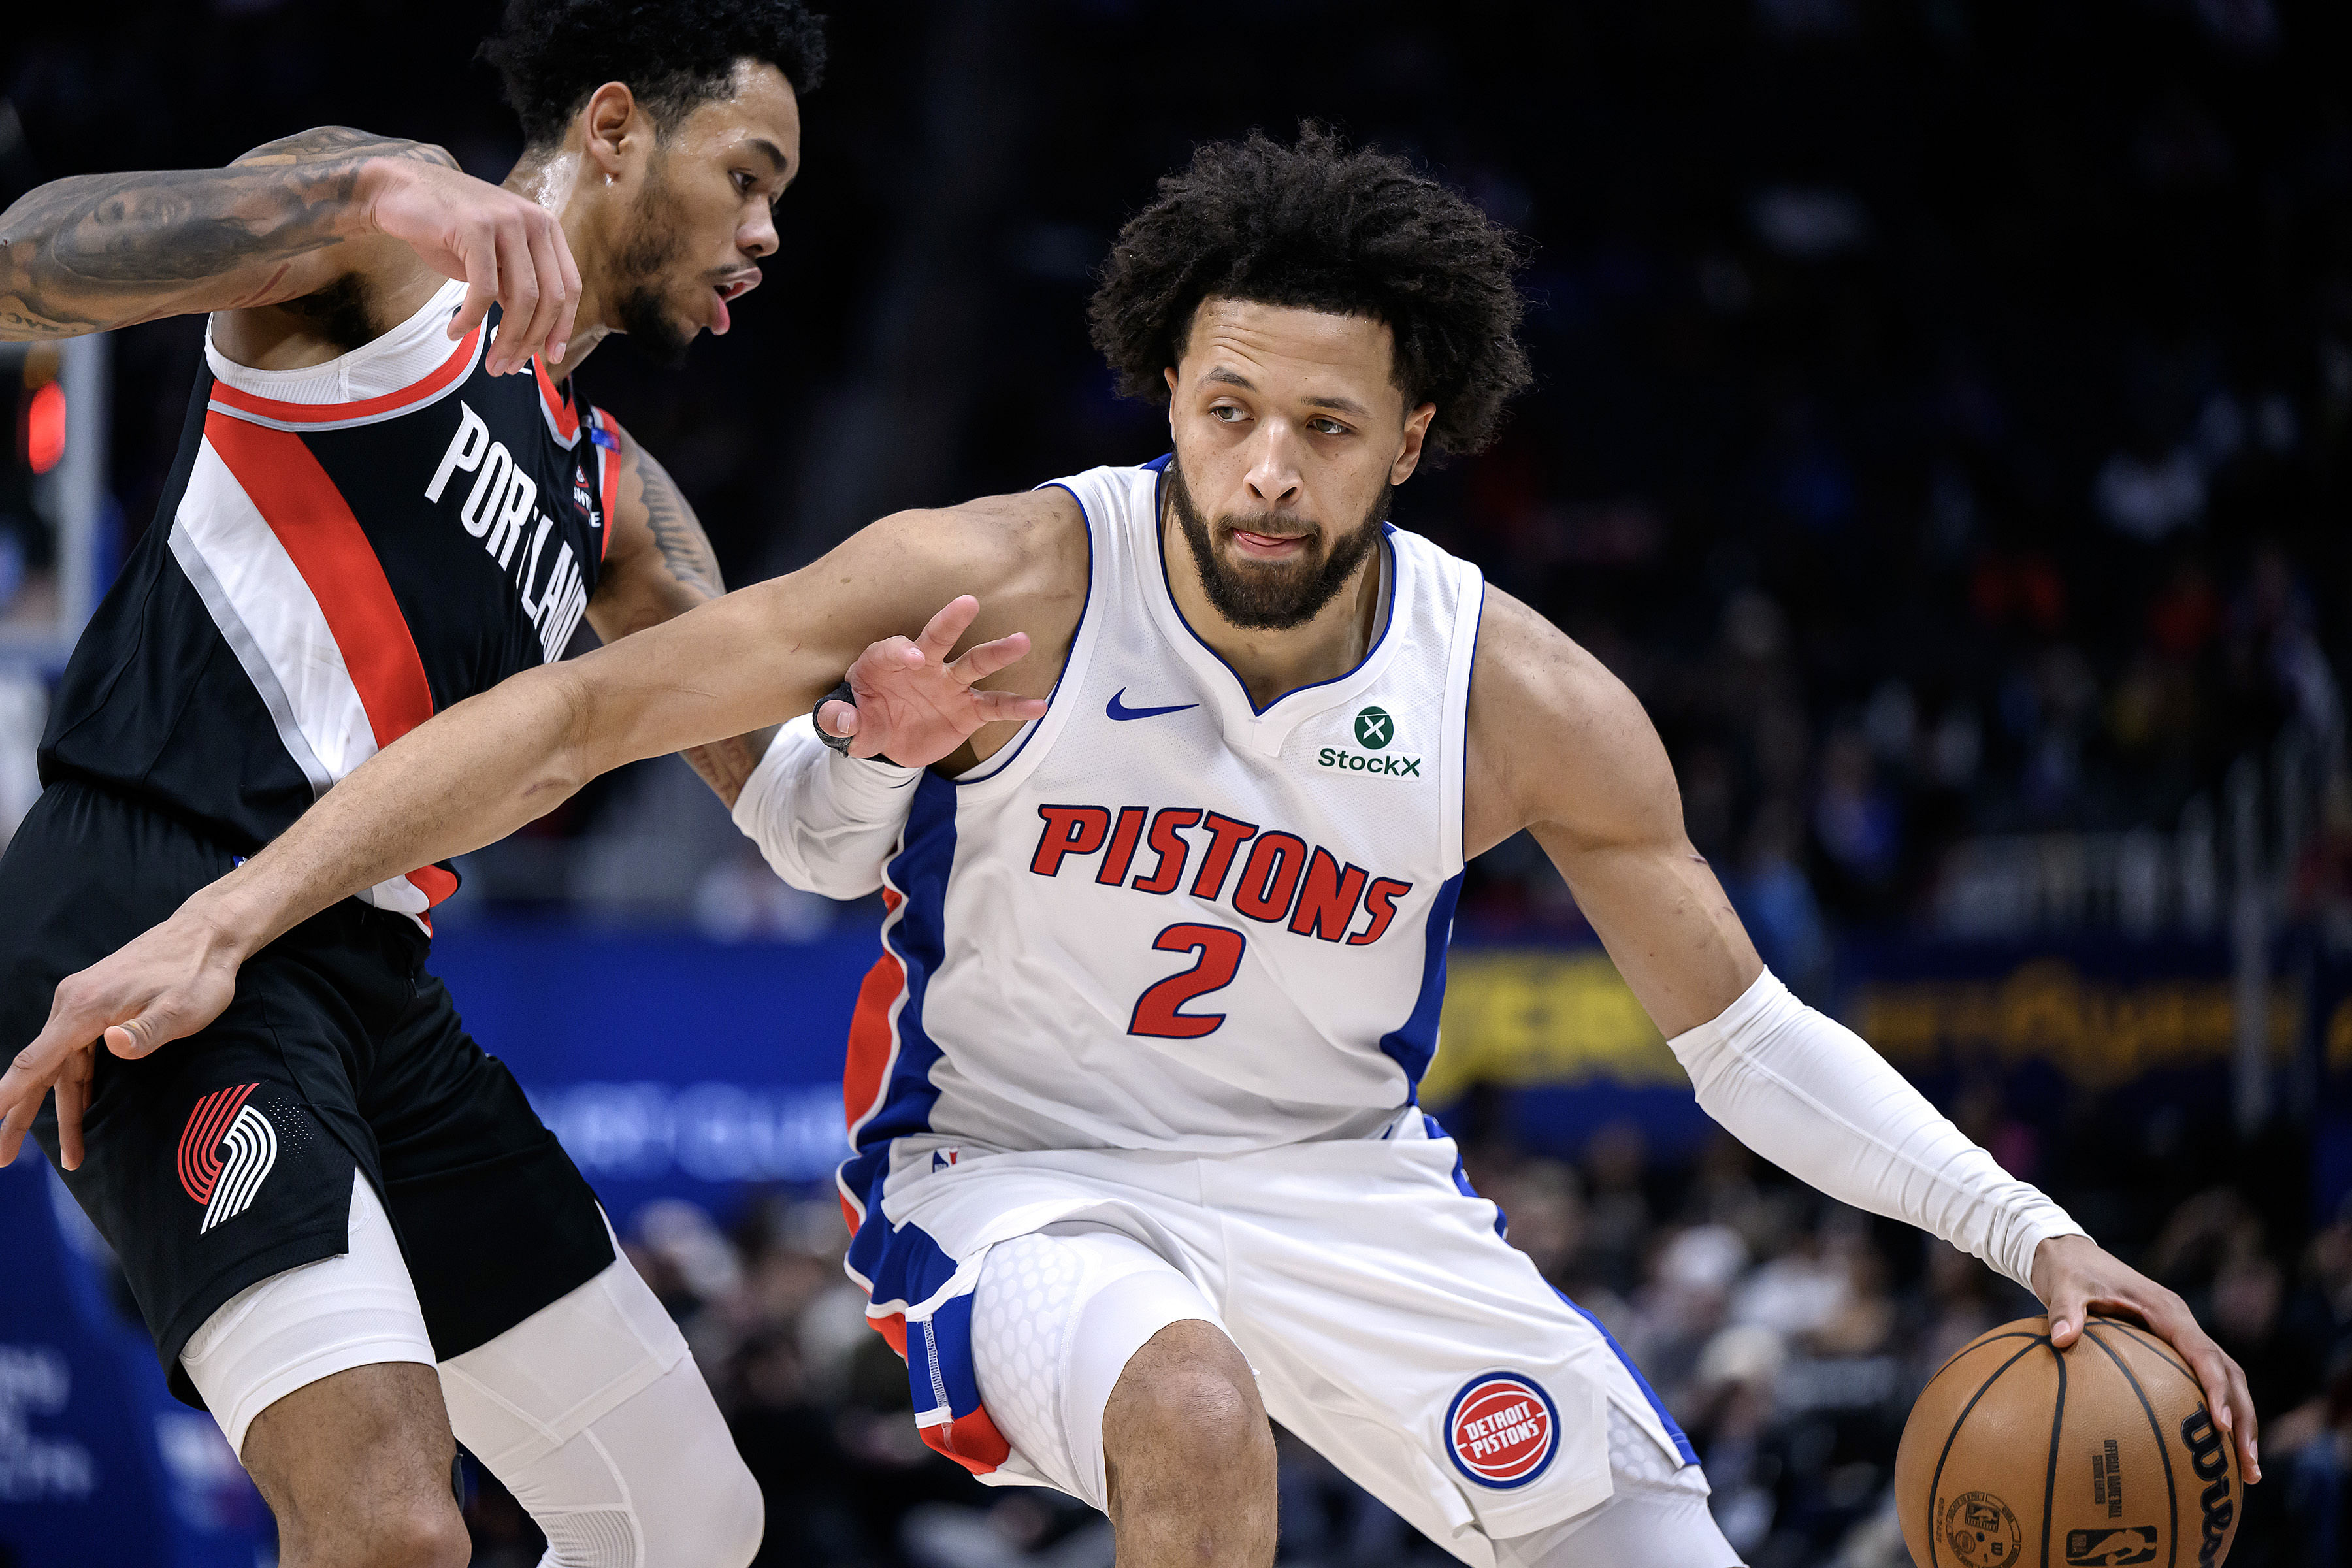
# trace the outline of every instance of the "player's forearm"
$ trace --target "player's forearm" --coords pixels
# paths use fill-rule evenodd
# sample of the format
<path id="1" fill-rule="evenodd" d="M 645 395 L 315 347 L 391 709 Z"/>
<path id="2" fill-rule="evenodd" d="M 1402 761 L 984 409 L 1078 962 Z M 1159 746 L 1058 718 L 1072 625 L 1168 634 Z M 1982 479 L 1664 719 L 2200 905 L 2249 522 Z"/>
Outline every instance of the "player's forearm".
<path id="1" fill-rule="evenodd" d="M 580 763 L 585 699 L 565 667 L 552 667 L 521 674 L 433 718 L 343 779 L 265 850 L 189 900 L 181 915 L 218 931 L 229 962 L 237 963 L 319 910 L 384 880 L 491 843 L 559 805 L 595 774 Z"/>
<path id="2" fill-rule="evenodd" d="M 319 254 L 373 232 L 373 205 L 404 161 L 450 162 L 439 148 L 338 128 L 325 128 L 268 144 L 229 168 L 93 174 L 70 177 L 38 186 L 0 215 L 0 339 L 38 340 L 77 335 L 172 314 L 280 302 L 317 288 Z"/>
<path id="3" fill-rule="evenodd" d="M 2082 1231 L 2064 1211 L 2029 1184 L 2017 1180 L 1959 1131 L 1857 1036 L 1797 1000 L 1767 972 L 1719 1016 L 1669 1041 L 1707 1112 L 1748 1146 L 1836 1200 L 1913 1224 L 1974 1255 L 2029 1289 L 2035 1253 L 2043 1240 Z"/>

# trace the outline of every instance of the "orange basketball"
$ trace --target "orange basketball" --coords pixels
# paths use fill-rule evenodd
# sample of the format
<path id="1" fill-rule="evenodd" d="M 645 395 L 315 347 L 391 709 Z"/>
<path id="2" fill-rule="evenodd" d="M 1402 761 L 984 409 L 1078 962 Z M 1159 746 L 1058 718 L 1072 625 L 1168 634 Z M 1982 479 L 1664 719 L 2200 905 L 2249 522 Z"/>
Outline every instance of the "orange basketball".
<path id="1" fill-rule="evenodd" d="M 2215 1568 L 2227 1557 L 2241 1508 L 2242 1493 L 2233 1445 L 2213 1423 L 2198 1381 L 2172 1349 L 2143 1328 L 2095 1317 L 2073 1348 L 2062 1355 L 2050 1343 L 2046 1316 L 2011 1322 L 1977 1339 L 1944 1364 L 1917 1399 L 1897 1449 L 1895 1481 L 1902 1532 L 1917 1568 Z"/>

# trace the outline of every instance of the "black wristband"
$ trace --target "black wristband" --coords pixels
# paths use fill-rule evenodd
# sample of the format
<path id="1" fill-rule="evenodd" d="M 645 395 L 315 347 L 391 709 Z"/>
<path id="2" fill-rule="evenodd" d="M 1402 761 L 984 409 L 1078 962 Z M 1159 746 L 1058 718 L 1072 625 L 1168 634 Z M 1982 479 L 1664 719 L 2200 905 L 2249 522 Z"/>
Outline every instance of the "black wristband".
<path id="1" fill-rule="evenodd" d="M 853 737 L 833 734 L 816 719 L 826 702 L 840 701 L 856 707 L 853 688 L 848 680 L 845 679 L 818 701 L 811 716 L 814 728 L 822 742 L 844 756 L 850 756 Z M 878 754 L 867 760 L 893 766 L 899 766 L 887 756 Z"/>

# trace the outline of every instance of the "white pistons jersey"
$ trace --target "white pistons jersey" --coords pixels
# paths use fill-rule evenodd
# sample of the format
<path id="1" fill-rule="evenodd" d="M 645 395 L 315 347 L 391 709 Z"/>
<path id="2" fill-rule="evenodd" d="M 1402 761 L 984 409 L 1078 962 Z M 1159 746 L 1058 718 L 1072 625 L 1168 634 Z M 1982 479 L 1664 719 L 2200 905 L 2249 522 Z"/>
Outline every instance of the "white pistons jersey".
<path id="1" fill-rule="evenodd" d="M 1376 638 L 1356 669 L 1257 709 L 1234 671 L 1189 626 L 1171 595 L 1159 542 L 1161 461 L 1140 468 L 1102 468 L 1059 482 L 1083 507 L 1092 545 L 1087 601 L 1046 715 L 965 778 L 923 777 L 887 883 L 886 957 L 867 984 L 851 1041 L 847 1105 L 861 1153 L 894 1138 L 910 1153 L 1092 1148 L 1227 1152 L 1372 1133 L 1410 1102 L 1435 1048 L 1447 939 L 1462 872 L 1466 700 L 1483 591 L 1479 572 L 1408 531 L 1383 529 L 1388 605 Z"/>

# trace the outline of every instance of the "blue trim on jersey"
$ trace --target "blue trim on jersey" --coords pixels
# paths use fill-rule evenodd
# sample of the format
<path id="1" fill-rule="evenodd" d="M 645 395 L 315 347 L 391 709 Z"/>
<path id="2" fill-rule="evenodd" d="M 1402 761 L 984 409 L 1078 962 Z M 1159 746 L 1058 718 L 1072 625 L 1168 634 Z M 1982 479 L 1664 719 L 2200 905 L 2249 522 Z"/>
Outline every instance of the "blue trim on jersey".
<path id="1" fill-rule="evenodd" d="M 1047 699 L 1049 711 L 1069 670 L 1069 659 L 1076 656 L 1090 605 L 1097 553 L 1094 522 L 1083 499 L 1065 482 L 1054 481 L 1037 488 L 1062 488 L 1079 506 L 1087 530 L 1088 547 L 1086 596 L 1082 603 L 1080 616 L 1073 630 L 1069 652 Z M 1019 755 L 1046 720 L 1042 717 L 1026 724 L 1017 740 L 991 760 L 985 772 L 964 774 L 951 781 L 957 787 L 982 783 L 1000 774 Z"/>
<path id="2" fill-rule="evenodd" d="M 1175 460 L 1172 451 L 1139 466 L 1144 470 L 1158 474 L 1162 473 Z"/>
<path id="3" fill-rule="evenodd" d="M 857 1152 L 841 1170 L 842 1182 L 865 1203 L 865 1217 L 850 1246 L 848 1262 L 859 1276 L 875 1281 L 876 1300 L 898 1300 L 880 1284 L 889 1226 L 882 1215 L 882 1188 L 889 1169 L 889 1144 L 898 1136 L 927 1131 L 939 1091 L 928 1076 L 943 1053 L 925 1030 L 922 1009 L 929 979 L 944 963 L 943 913 L 947 881 L 956 853 L 956 798 L 952 784 L 926 771 L 918 781 L 901 849 L 887 867 L 888 880 L 904 900 L 898 921 L 886 931 L 885 941 L 905 970 L 906 997 L 897 1018 L 898 1047 L 879 1110 L 857 1131 Z"/>
<path id="4" fill-rule="evenodd" d="M 1692 1445 L 1640 1370 L 1603 1324 L 1554 1285 L 1553 1289 L 1562 1301 L 1594 1328 L 1623 1364 L 1634 1383 L 1664 1426 L 1685 1465 L 1698 1465 L 1700 1460 Z"/>
<path id="5" fill-rule="evenodd" d="M 1470 1184 L 1457 1142 L 1452 1174 L 1456 1189 L 1466 1197 L 1489 1203 L 1496 1212 L 1494 1228 L 1499 1238 L 1507 1239 L 1507 1215 L 1498 1204 L 1484 1199 Z M 1423 1118 L 1425 1137 L 1431 1141 L 1445 1141 L 1450 1137 L 1434 1117 L 1423 1111 Z"/>
<path id="6" fill-rule="evenodd" d="M 1445 984 L 1447 951 L 1451 928 L 1465 874 L 1459 871 L 1444 884 L 1429 910 L 1425 928 L 1425 958 L 1421 988 L 1412 1013 L 1400 1027 L 1381 1038 L 1380 1048 L 1402 1067 L 1409 1086 L 1408 1104 L 1418 1104 L 1418 1087 L 1436 1050 L 1439 1021 Z"/>
<path id="7" fill-rule="evenodd" d="M 1141 467 L 1160 476 L 1155 486 L 1153 546 L 1162 567 L 1163 584 L 1171 609 L 1185 630 L 1229 672 L 1255 717 L 1261 717 L 1289 697 L 1349 679 L 1369 664 L 1393 626 L 1401 569 L 1391 538 L 1397 531 L 1392 523 L 1382 522 L 1381 544 L 1389 564 L 1391 591 L 1380 630 L 1357 664 L 1332 679 L 1286 689 L 1261 707 L 1249 693 L 1248 686 L 1222 654 L 1192 627 L 1173 593 L 1168 574 L 1167 556 L 1160 520 L 1164 517 L 1163 496 L 1167 469 L 1174 458 L 1171 453 Z"/>
<path id="8" fill-rule="evenodd" d="M 1632 1379 L 1666 1430 L 1685 1465 L 1697 1465 L 1701 1461 L 1688 1439 L 1647 1380 L 1603 1323 L 1554 1286 L 1549 1286 L 1564 1303 L 1591 1326 L 1625 1367 Z M 1453 1174 L 1455 1186 L 1464 1195 L 1473 1198 L 1480 1197 L 1467 1178 L 1457 1142 Z M 1423 1113 L 1424 1131 L 1432 1141 L 1443 1141 L 1448 1137 L 1435 1118 Z M 1496 1204 L 1496 1236 L 1507 1240 L 1507 1216 Z"/>

